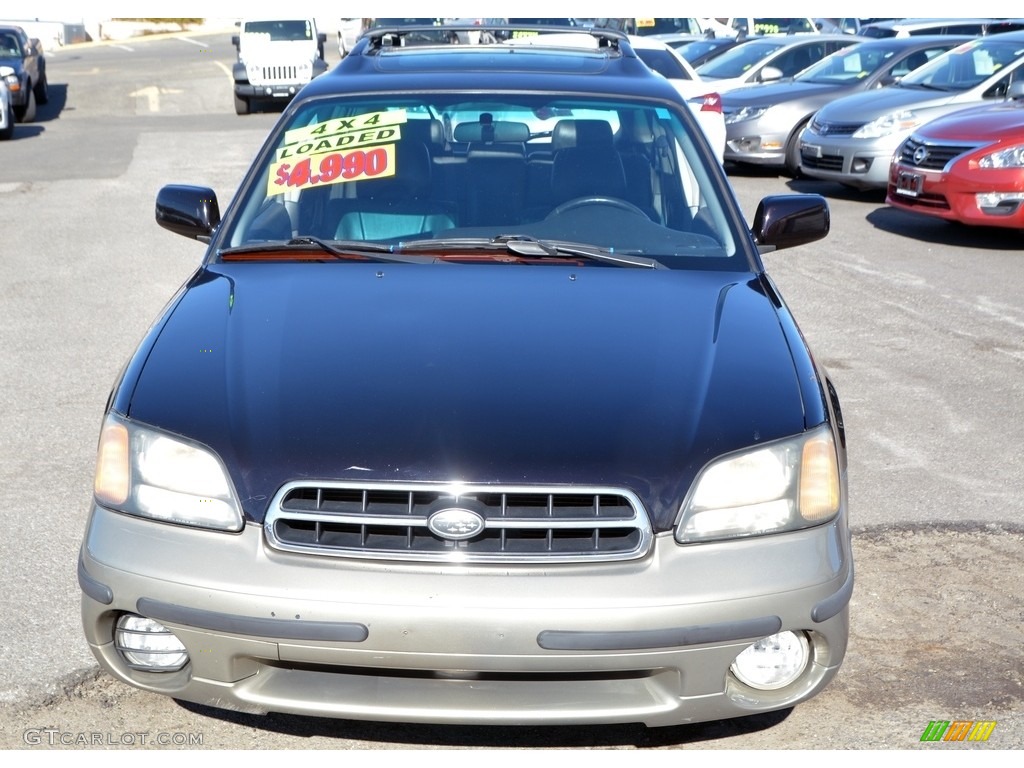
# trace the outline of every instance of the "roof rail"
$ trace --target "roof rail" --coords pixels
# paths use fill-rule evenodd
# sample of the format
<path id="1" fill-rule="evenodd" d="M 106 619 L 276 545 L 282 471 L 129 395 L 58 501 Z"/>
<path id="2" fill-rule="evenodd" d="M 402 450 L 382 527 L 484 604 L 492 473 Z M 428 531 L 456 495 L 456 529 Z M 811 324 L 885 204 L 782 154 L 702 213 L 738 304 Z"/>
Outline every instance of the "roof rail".
<path id="1" fill-rule="evenodd" d="M 432 38 L 417 42 L 417 47 L 421 45 L 438 45 L 457 44 L 457 32 L 489 32 L 496 42 L 503 42 L 521 37 L 541 35 L 566 34 L 586 35 L 597 39 L 598 47 L 619 50 L 628 39 L 624 33 L 615 30 L 587 27 L 548 25 L 520 25 L 502 24 L 494 25 L 444 24 L 438 25 L 383 26 L 369 29 L 362 36 L 367 39 L 366 53 L 371 53 L 395 47 L 402 47 L 406 45 L 405 39 L 413 34 L 428 35 Z"/>

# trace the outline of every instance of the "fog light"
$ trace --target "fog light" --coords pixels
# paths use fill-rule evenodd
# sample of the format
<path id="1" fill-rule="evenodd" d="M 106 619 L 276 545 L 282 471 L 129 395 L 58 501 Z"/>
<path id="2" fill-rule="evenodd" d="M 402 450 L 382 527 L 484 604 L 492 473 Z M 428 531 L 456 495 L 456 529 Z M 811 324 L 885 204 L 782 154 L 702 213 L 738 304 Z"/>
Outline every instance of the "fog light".
<path id="1" fill-rule="evenodd" d="M 810 659 L 809 644 L 805 634 L 787 631 L 761 639 L 749 646 L 737 656 L 731 667 L 732 672 L 740 681 L 753 688 L 764 690 L 775 690 L 786 686 L 794 681 L 804 672 Z"/>
<path id="2" fill-rule="evenodd" d="M 872 162 L 872 158 L 855 158 L 851 164 L 851 173 L 867 173 L 871 166 Z"/>
<path id="3" fill-rule="evenodd" d="M 177 637 L 163 625 L 151 619 L 132 614 L 127 614 L 120 617 L 117 623 L 115 633 L 115 646 L 126 662 L 133 668 L 159 672 L 170 672 L 180 670 L 188 661 L 187 650 Z"/>
<path id="4" fill-rule="evenodd" d="M 980 210 L 988 215 L 1005 216 L 1014 215 L 1024 200 L 1024 194 L 1017 192 L 1011 192 L 1003 193 L 994 192 L 990 193 L 976 193 L 977 204 Z"/>

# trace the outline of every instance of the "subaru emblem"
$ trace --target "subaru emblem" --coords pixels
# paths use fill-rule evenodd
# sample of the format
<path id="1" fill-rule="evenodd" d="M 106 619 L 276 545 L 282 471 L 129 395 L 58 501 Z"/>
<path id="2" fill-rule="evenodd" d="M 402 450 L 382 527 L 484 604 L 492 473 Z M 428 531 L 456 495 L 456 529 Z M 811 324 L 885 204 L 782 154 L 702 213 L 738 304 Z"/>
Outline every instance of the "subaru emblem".
<path id="1" fill-rule="evenodd" d="M 443 539 L 453 541 L 467 540 L 479 534 L 485 527 L 485 521 L 483 517 L 474 511 L 464 508 L 452 507 L 439 510 L 431 515 L 427 521 L 427 527 L 434 534 Z"/>

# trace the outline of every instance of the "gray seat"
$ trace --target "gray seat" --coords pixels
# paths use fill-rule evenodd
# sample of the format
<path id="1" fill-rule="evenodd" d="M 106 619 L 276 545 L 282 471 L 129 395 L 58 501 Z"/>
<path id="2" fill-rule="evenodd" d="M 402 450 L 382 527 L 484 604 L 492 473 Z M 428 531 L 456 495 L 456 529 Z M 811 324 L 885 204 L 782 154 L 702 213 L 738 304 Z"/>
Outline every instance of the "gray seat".
<path id="1" fill-rule="evenodd" d="M 429 236 L 434 231 L 452 228 L 455 224 L 455 205 L 434 199 L 432 193 L 430 156 L 424 144 L 402 140 L 396 147 L 395 175 L 385 178 L 359 180 L 355 196 L 331 204 L 338 221 L 335 239 L 388 240 L 400 238 Z"/>

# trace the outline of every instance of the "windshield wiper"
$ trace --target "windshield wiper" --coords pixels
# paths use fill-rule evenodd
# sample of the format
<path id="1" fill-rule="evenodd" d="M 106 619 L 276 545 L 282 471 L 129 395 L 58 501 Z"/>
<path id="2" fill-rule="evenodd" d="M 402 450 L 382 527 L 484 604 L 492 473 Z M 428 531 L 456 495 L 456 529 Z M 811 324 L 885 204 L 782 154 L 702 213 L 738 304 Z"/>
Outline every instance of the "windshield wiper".
<path id="1" fill-rule="evenodd" d="M 386 263 L 435 263 L 442 261 L 436 257 L 427 257 L 412 255 L 402 255 L 396 252 L 397 246 L 380 243 L 361 241 L 327 241 L 311 236 L 299 236 L 284 242 L 276 241 L 228 248 L 218 251 L 218 256 L 236 259 L 245 255 L 288 250 L 316 251 L 328 254 L 338 259 L 350 259 Z"/>
<path id="2" fill-rule="evenodd" d="M 578 258 L 616 266 L 655 269 L 666 269 L 665 265 L 654 259 L 585 244 L 558 240 L 541 239 L 522 234 L 509 234 L 489 238 L 453 238 L 420 240 L 400 243 L 396 249 L 401 252 L 431 250 L 501 250 L 519 256 L 542 259 L 547 258 L 561 259 Z"/>

